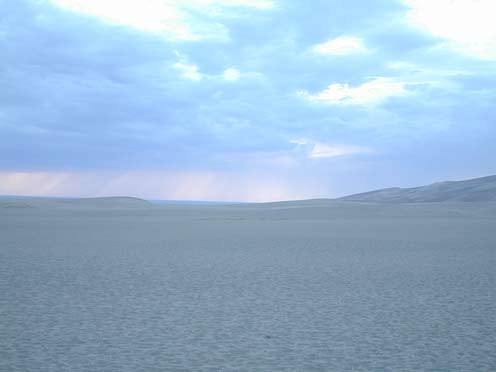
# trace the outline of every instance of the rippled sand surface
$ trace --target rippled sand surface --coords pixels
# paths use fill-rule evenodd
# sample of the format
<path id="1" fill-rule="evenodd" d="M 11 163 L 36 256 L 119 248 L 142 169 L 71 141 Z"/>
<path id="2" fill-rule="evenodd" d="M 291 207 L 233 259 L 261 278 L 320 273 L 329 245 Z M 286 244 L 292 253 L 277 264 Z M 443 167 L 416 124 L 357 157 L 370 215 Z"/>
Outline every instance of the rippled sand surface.
<path id="1" fill-rule="evenodd" d="M 496 203 L 444 203 L 393 205 L 322 201 L 235 206 L 148 206 L 135 203 L 98 207 L 99 201 L 88 204 L 43 204 L 12 200 L 0 202 L 0 371 L 133 371 L 496 371 Z"/>

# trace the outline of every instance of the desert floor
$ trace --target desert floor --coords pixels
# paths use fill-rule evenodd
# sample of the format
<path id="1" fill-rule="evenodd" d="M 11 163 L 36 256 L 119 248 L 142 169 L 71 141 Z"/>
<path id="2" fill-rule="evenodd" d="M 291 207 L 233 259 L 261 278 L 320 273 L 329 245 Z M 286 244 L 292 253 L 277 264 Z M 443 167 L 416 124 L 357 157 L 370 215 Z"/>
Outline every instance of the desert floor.
<path id="1" fill-rule="evenodd" d="M 28 198 L 0 200 L 0 371 L 8 371 L 320 371 L 496 371 L 496 203 L 380 204 L 318 200 L 314 201 L 228 206 L 150 205 L 133 200 L 58 201 Z"/>

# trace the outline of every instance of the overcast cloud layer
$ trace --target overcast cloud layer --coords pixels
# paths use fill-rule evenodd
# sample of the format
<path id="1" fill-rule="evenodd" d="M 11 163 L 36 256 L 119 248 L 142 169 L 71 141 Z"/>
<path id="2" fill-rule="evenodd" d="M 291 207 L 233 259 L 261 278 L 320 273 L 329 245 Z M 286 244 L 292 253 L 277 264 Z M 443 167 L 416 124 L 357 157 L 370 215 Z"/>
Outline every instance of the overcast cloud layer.
<path id="1" fill-rule="evenodd" d="M 0 194 L 95 196 L 123 194 L 150 198 L 255 201 L 337 196 L 387 186 L 407 186 L 447 179 L 460 179 L 496 173 L 496 27 L 491 16 L 496 14 L 496 4 L 491 0 L 320 1 L 280 0 L 126 0 L 0 0 Z"/>

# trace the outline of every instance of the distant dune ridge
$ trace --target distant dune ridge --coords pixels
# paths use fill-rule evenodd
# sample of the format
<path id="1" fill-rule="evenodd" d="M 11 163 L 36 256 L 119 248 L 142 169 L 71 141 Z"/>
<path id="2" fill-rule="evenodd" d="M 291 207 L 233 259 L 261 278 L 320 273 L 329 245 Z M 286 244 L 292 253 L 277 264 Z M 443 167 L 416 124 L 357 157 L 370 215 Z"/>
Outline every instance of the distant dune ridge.
<path id="1" fill-rule="evenodd" d="M 338 199 L 345 201 L 382 202 L 410 203 L 419 202 L 434 202 L 457 201 L 473 202 L 496 201 L 496 175 L 484 177 L 460 181 L 448 181 L 435 183 L 430 185 L 410 188 L 389 188 L 351 195 Z"/>
<path id="2" fill-rule="evenodd" d="M 133 197 L 123 197 L 125 196 L 109 197 L 81 198 L 57 198 L 35 197 L 0 197 L 0 208 L 49 208 L 64 209 L 68 208 L 89 209 L 97 209 L 101 208 L 106 209 L 118 209 L 141 208 L 146 208 L 152 205 L 151 203 L 145 200 Z"/>
<path id="3" fill-rule="evenodd" d="M 435 183 L 430 185 L 410 188 L 402 188 L 396 187 L 377 190 L 351 195 L 336 199 L 317 199 L 245 204 L 246 207 L 250 206 L 283 208 L 324 207 L 335 207 L 348 202 L 393 203 L 418 203 L 441 202 L 496 202 L 496 175 L 460 181 L 448 181 Z M 154 202 L 138 198 L 122 196 L 110 197 L 78 198 L 56 198 L 12 196 L 0 196 L 0 208 L 18 209 L 35 208 L 64 209 L 141 209 L 173 207 L 180 207 L 185 210 L 193 207 L 219 206 L 223 203 L 191 202 L 172 201 L 162 202 Z M 241 206 L 241 204 L 232 203 L 233 206 Z"/>

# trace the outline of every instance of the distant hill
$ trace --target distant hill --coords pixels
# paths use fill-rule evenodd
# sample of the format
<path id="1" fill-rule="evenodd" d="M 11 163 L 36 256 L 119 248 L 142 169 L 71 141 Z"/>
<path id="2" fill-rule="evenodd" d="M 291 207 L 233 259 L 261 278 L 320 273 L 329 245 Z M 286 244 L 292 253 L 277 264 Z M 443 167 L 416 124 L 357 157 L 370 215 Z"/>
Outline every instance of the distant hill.
<path id="1" fill-rule="evenodd" d="M 335 199 L 315 199 L 286 201 L 263 203 L 235 203 L 213 202 L 167 201 L 149 201 L 133 197 L 63 198 L 15 196 L 0 196 L 0 209 L 15 209 L 38 208 L 61 209 L 143 209 L 180 206 L 184 207 L 214 206 L 218 207 L 227 206 L 235 208 L 243 207 L 250 208 L 311 208 L 314 212 L 316 208 L 336 208 L 347 205 L 347 201 L 362 202 L 407 203 L 445 202 L 496 202 L 496 175 L 460 181 L 450 181 L 440 182 L 425 186 L 406 188 L 394 187 L 355 194 Z"/>
<path id="2" fill-rule="evenodd" d="M 410 188 L 398 188 L 400 187 L 382 189 L 363 193 L 355 194 L 338 199 L 338 200 L 349 201 L 382 202 L 410 203 L 415 202 L 471 201 L 473 202 L 496 201 L 496 175 L 484 177 L 460 181 L 448 181 L 435 183 L 430 185 Z"/>
<path id="3" fill-rule="evenodd" d="M 118 209 L 141 208 L 147 208 L 153 205 L 149 202 L 142 199 L 131 197 L 106 197 L 84 198 L 28 197 L 18 196 L 0 196 L 0 208 L 40 208 L 63 209 Z"/>

